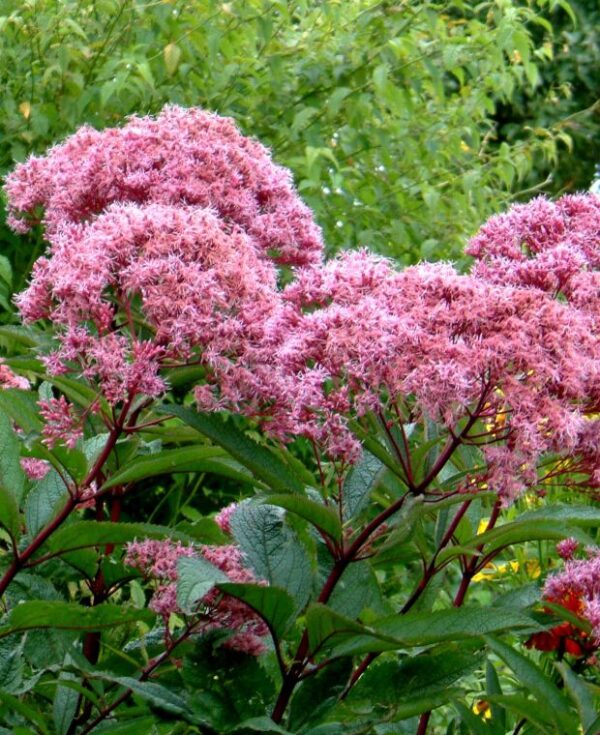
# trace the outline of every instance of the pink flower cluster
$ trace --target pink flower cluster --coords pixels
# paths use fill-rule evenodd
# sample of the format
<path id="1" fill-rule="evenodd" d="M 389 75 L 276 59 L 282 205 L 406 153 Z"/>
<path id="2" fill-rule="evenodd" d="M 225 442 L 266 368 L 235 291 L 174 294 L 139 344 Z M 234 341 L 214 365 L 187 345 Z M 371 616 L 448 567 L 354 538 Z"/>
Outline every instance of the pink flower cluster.
<path id="1" fill-rule="evenodd" d="M 28 379 L 24 377 L 16 375 L 10 367 L 4 363 L 1 357 L 0 359 L 0 389 L 15 389 L 28 390 L 30 387 L 30 383 Z"/>
<path id="2" fill-rule="evenodd" d="M 587 559 L 569 559 L 561 572 L 551 576 L 546 580 L 543 591 L 545 599 L 558 600 L 570 598 L 578 600 L 581 608 L 581 615 L 591 623 L 592 633 L 596 640 L 596 644 L 600 645 L 600 547 L 589 547 L 586 549 Z"/>
<path id="3" fill-rule="evenodd" d="M 16 299 L 24 320 L 50 319 L 60 330 L 60 349 L 46 359 L 52 373 L 79 370 L 89 381 L 96 381 L 105 398 L 114 405 L 136 394 L 158 396 L 166 387 L 158 372 L 163 364 L 195 358 L 212 368 L 226 370 L 230 361 L 261 335 L 261 326 L 271 313 L 277 300 L 277 264 L 301 265 L 321 261 L 322 237 L 309 211 L 294 192 L 289 171 L 275 165 L 263 145 L 241 135 L 232 121 L 198 110 L 166 107 L 156 119 L 132 117 L 123 128 L 98 131 L 85 127 L 41 158 L 33 157 L 16 168 L 6 181 L 11 223 L 19 232 L 29 227 L 41 210 L 50 252 L 36 262 L 29 288 Z M 141 306 L 142 323 L 135 309 Z"/>
<path id="4" fill-rule="evenodd" d="M 232 582 L 245 583 L 257 582 L 254 576 L 245 565 L 241 550 L 234 544 L 219 546 L 204 545 L 198 548 L 183 545 L 178 542 L 150 540 L 128 543 L 125 563 L 140 570 L 147 577 L 157 581 L 158 586 L 152 597 L 149 607 L 162 616 L 167 625 L 170 614 L 180 612 L 176 598 L 177 562 L 180 558 L 201 556 L 226 574 Z M 246 604 L 231 596 L 222 593 L 217 589 L 212 589 L 203 597 L 198 609 L 201 622 L 198 629 L 205 632 L 216 629 L 226 629 L 233 632 L 224 645 L 234 650 L 257 656 L 265 650 L 264 638 L 268 635 L 268 627 Z M 229 519 L 235 508 L 232 504 L 215 518 L 223 530 L 229 534 Z"/>
<path id="5" fill-rule="evenodd" d="M 31 457 L 22 457 L 20 461 L 21 466 L 27 477 L 32 480 L 41 480 L 49 473 L 51 466 L 48 461 Z"/>
<path id="6" fill-rule="evenodd" d="M 246 352 L 238 366 L 220 379 L 229 399 L 237 390 L 240 400 L 228 403 L 232 409 L 262 416 L 268 431 L 281 439 L 301 434 L 310 438 L 331 456 L 351 463 L 360 455 L 360 446 L 348 427 L 348 417 L 385 409 L 411 416 L 417 421 L 427 417 L 444 425 L 455 434 L 475 410 L 480 420 L 470 436 L 478 436 L 488 463 L 485 481 L 509 502 L 525 488 L 536 483 L 538 458 L 549 453 L 588 453 L 592 473 L 598 463 L 591 449 L 598 445 L 599 421 L 584 414 L 600 400 L 599 344 L 591 328 L 590 315 L 537 289 L 513 285 L 494 285 L 474 275 L 459 275 L 449 264 L 420 265 L 398 272 L 389 261 L 361 251 L 346 253 L 322 266 L 300 270 L 295 280 L 282 291 L 282 304 L 265 326 L 265 340 Z"/>
<path id="7" fill-rule="evenodd" d="M 46 359 L 51 371 L 78 370 L 114 405 L 137 395 L 158 396 L 165 388 L 161 367 L 200 362 L 206 369 L 206 379 L 195 391 L 200 410 L 231 409 L 259 419 L 270 434 L 284 441 L 302 435 L 344 466 L 357 460 L 361 450 L 347 420 L 374 410 L 414 423 L 431 419 L 445 426 L 448 437 L 480 445 L 488 465 L 480 479 L 509 501 L 538 480 L 539 459 L 550 454 L 572 458 L 571 468 L 600 486 L 600 333 L 597 322 L 600 311 L 600 200 L 592 195 L 567 196 L 554 203 L 540 197 L 491 219 L 472 240 L 468 251 L 477 258 L 471 272 L 463 276 L 448 264 L 420 265 L 398 272 L 390 261 L 362 251 L 345 254 L 324 264 L 319 230 L 292 188 L 289 173 L 274 164 L 263 146 L 242 136 L 231 121 L 197 110 L 168 107 L 156 118 L 133 118 L 122 128 L 98 132 L 86 127 L 41 158 L 31 158 L 8 177 L 6 187 L 13 226 L 23 230 L 42 212 L 50 252 L 35 264 L 31 285 L 17 300 L 25 320 L 47 318 L 60 328 L 60 348 Z M 294 267 L 285 288 L 279 288 L 279 263 Z M 59 429 L 58 405 L 50 422 Z"/>

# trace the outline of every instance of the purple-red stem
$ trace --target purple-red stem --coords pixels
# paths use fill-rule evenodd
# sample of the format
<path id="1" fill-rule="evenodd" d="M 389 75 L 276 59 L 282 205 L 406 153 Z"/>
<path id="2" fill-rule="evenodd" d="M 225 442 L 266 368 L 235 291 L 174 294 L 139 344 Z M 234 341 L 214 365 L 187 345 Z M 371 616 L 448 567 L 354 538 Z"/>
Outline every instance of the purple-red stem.
<path id="1" fill-rule="evenodd" d="M 461 581 L 453 602 L 454 607 L 459 607 L 463 604 L 476 569 L 478 561 L 475 555 L 464 569 Z M 496 501 L 485 530 L 488 531 L 494 527 L 499 517 L 501 508 L 500 501 Z M 431 712 L 422 713 L 416 735 L 426 735 L 427 728 Z M 484 546 L 479 546 L 476 550 L 481 551 Z"/>
<path id="2" fill-rule="evenodd" d="M 154 659 L 153 659 L 143 668 L 138 681 L 143 682 L 150 678 L 154 671 L 168 659 L 176 647 L 181 643 L 186 640 L 193 631 L 193 627 L 189 627 L 177 638 L 172 641 L 164 652 Z M 82 730 L 78 735 L 86 735 L 91 732 L 114 711 L 117 707 L 128 699 L 133 693 L 131 689 L 127 689 L 109 705 L 100 711 L 97 717 Z"/>
<path id="3" fill-rule="evenodd" d="M 59 513 L 53 518 L 51 522 L 38 533 L 24 550 L 16 555 L 0 581 L 0 599 L 16 575 L 45 542 L 62 524 L 69 516 L 79 502 L 80 498 L 76 493 L 70 493 L 68 500 Z M 111 429 L 105 445 L 101 453 L 80 487 L 80 490 L 90 486 L 95 481 L 117 442 L 122 430 L 125 419 L 131 403 L 131 398 L 124 406 L 119 419 Z"/>

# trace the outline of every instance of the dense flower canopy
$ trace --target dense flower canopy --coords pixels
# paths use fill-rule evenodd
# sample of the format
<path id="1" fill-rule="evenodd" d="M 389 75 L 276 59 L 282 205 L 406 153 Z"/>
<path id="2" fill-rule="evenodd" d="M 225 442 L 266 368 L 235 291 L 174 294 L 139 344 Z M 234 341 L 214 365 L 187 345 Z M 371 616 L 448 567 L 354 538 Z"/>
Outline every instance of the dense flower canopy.
<path id="1" fill-rule="evenodd" d="M 133 118 L 122 128 L 97 131 L 85 127 L 41 158 L 32 157 L 9 176 L 6 184 L 13 227 L 26 230 L 41 210 L 50 252 L 36 262 L 30 286 L 17 300 L 25 321 L 47 318 L 62 328 L 60 349 L 47 359 L 52 372 L 62 372 L 75 364 L 88 379 L 97 381 L 105 397 L 114 405 L 135 392 L 156 397 L 165 387 L 157 372 L 165 360 L 188 359 L 196 347 L 203 350 L 202 360 L 213 367 L 237 354 L 257 337 L 276 300 L 277 263 L 303 265 L 321 261 L 322 247 L 320 232 L 309 211 L 293 190 L 290 173 L 274 164 L 264 146 L 241 135 L 232 121 L 194 109 L 168 107 L 156 118 Z M 132 307 L 139 298 L 144 318 L 150 329 L 146 335 L 133 324 Z"/>
<path id="2" fill-rule="evenodd" d="M 284 441 L 302 435 L 343 468 L 361 455 L 348 421 L 369 412 L 411 423 L 433 420 L 443 427 L 450 442 L 478 444 L 487 466 L 479 478 L 508 501 L 539 480 L 538 461 L 549 454 L 570 457 L 569 470 L 598 485 L 600 369 L 597 326 L 600 202 L 592 195 L 568 196 L 553 204 L 542 197 L 491 219 L 472 240 L 468 250 L 477 260 L 465 276 L 447 264 L 424 264 L 398 271 L 391 262 L 363 251 L 346 253 L 324 264 L 319 230 L 292 187 L 289 173 L 276 166 L 263 146 L 242 136 L 231 121 L 197 110 L 168 107 L 156 118 L 132 118 L 124 127 L 100 132 L 85 127 L 43 158 L 31 158 L 6 180 L 13 225 L 21 230 L 42 214 L 50 251 L 36 263 L 29 288 L 17 298 L 25 320 L 48 319 L 60 327 L 59 349 L 45 359 L 52 372 L 77 371 L 96 384 L 111 404 L 123 403 L 137 394 L 157 397 L 167 386 L 160 372 L 166 366 L 196 362 L 206 367 L 206 379 L 195 390 L 200 410 L 231 409 L 258 418 L 271 435 Z M 280 264 L 293 266 L 291 281 L 280 288 Z"/>

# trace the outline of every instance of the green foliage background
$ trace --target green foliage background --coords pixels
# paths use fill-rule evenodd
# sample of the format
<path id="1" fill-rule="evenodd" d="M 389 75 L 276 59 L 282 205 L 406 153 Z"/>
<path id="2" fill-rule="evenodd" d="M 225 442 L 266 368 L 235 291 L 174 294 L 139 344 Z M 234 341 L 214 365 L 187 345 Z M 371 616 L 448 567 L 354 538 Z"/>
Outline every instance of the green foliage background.
<path id="1" fill-rule="evenodd" d="M 272 147 L 275 159 L 292 170 L 297 186 L 323 228 L 329 252 L 365 245 L 407 264 L 423 259 L 460 259 L 465 241 L 488 216 L 541 190 L 554 194 L 588 187 L 599 152 L 598 77 L 600 13 L 595 0 L 492 0 L 486 2 L 418 0 L 229 0 L 0 0 L 0 173 L 67 136 L 84 123 L 99 127 L 120 124 L 125 115 L 155 113 L 167 102 L 200 106 L 235 118 L 243 132 Z M 514 651 L 499 641 L 488 643 L 496 657 L 482 677 L 482 643 L 447 641 L 445 617 L 434 650 L 399 661 L 384 656 L 336 714 L 341 721 L 322 733 L 346 733 L 350 723 L 377 735 L 415 731 L 414 716 L 455 696 L 439 717 L 449 732 L 500 735 L 505 711 L 515 723 L 521 707 L 539 709 L 541 725 L 526 732 L 578 732 L 577 717 L 592 735 L 598 726 L 594 709 L 599 694 L 534 653 L 525 658 L 522 633 Z M 89 598 L 81 572 L 56 559 L 40 574 L 22 580 L 10 601 L 29 600 L 12 614 L 0 646 L 0 715 L 13 732 L 32 732 L 21 724 L 28 720 L 37 731 L 68 733 L 79 700 L 73 671 L 87 663 L 68 659 L 54 679 L 47 671 L 71 650 L 78 631 L 106 624 L 101 672 L 84 696 L 132 684 L 137 656 L 158 654 L 158 641 L 138 642 L 139 629 L 145 630 L 144 590 L 138 579 L 127 581 L 127 605 L 117 609 L 82 608 Z M 247 452 L 237 456 L 228 441 L 215 441 L 236 460 L 225 459 L 197 433 L 181 423 L 147 430 L 142 440 L 120 446 L 111 471 L 125 466 L 137 490 L 125 499 L 119 544 L 143 532 L 139 522 L 160 524 L 185 537 L 216 544 L 223 540 L 208 514 L 256 487 L 272 487 L 274 478 L 262 475 L 265 440 L 245 423 L 234 418 L 227 430 Z M 239 731 L 237 722 L 257 720 L 242 731 L 264 731 L 273 724 L 257 716 L 273 698 L 271 663 L 242 660 L 206 641 L 206 650 L 187 650 L 182 676 L 170 669 L 158 684 L 137 682 L 136 705 L 126 712 L 136 724 L 114 732 L 198 732 L 194 724 L 170 726 L 167 717 L 189 714 L 179 695 L 187 686 L 192 704 L 215 719 L 201 731 Z M 535 499 L 527 519 L 525 500 L 507 512 L 508 542 L 521 545 L 502 552 L 501 563 L 473 592 L 477 602 L 500 604 L 505 630 L 520 629 L 510 617 L 537 600 L 530 570 L 548 569 L 555 540 L 566 534 L 598 533 L 598 510 L 568 507 L 548 516 L 541 500 Z M 393 541 L 368 574 L 353 580 L 335 612 L 355 618 L 366 605 L 368 614 L 391 615 L 407 593 L 421 553 L 444 536 L 452 508 L 429 514 L 417 506 L 400 519 Z M 0 222 L 0 301 L 3 321 L 16 322 L 10 294 L 21 289 L 43 245 L 41 233 L 17 238 Z M 307 733 L 331 706 L 344 671 L 326 669 L 300 689 L 291 704 L 290 728 Z M 399 491 L 392 464 L 348 482 L 358 495 L 356 515 L 390 503 Z M 0 345 L 31 378 L 48 378 L 26 349 L 49 338 L 42 330 L 19 330 L 0 327 Z M 0 407 L 35 436 L 39 424 L 34 395 L 2 394 Z M 490 509 L 486 499 L 461 520 L 457 535 L 464 548 L 477 547 Z M 28 529 L 45 523 L 57 509 L 45 485 L 25 512 Z M 342 637 L 348 621 L 317 607 L 308 623 L 315 640 L 328 627 Z M 297 473 L 302 460 L 312 473 L 308 449 L 300 442 L 278 459 L 278 470 Z M 454 569 L 414 609 L 426 615 L 439 595 L 447 604 L 457 577 Z M 90 546 L 106 542 L 103 528 L 88 519 L 65 527 L 66 535 L 85 536 Z M 199 375 L 192 370 L 171 375 L 171 398 L 180 403 Z M 50 618 L 66 629 L 29 633 L 24 645 L 12 636 Z M 75 402 L 90 403 L 78 382 L 53 383 Z M 303 514 L 289 524 L 308 549 L 315 546 Z M 486 698 L 495 709 L 492 724 L 474 715 L 471 706 Z M 60 457 L 78 474 L 87 460 L 78 450 Z M 123 566 L 106 564 L 107 577 L 124 578 Z M 566 727 L 548 702 L 568 711 Z M 2 454 L 19 474 L 15 450 Z M 518 563 L 518 573 L 504 574 L 509 563 Z M 89 563 L 86 548 L 75 561 Z M 377 629 L 368 629 L 377 651 Z M 406 642 L 396 630 L 395 648 Z M 463 676 L 465 689 L 451 688 Z M 57 591 L 68 591 L 69 606 Z"/>

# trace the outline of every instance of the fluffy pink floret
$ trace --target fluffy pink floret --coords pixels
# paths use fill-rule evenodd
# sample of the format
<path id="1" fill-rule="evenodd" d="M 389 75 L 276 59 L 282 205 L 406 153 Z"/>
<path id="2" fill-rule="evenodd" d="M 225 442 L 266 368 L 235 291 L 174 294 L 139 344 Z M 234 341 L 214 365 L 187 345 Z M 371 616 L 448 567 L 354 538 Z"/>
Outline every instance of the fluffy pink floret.
<path id="1" fill-rule="evenodd" d="M 571 537 L 563 540 L 556 544 L 556 548 L 557 552 L 562 559 L 566 561 L 573 559 L 575 553 L 579 547 L 579 543 L 576 539 Z"/>
<path id="2" fill-rule="evenodd" d="M 176 598 L 177 560 L 183 557 L 201 556 L 226 574 L 232 582 L 249 583 L 257 581 L 251 571 L 245 567 L 241 552 L 236 545 L 216 546 L 203 546 L 199 549 L 183 546 L 178 542 L 146 540 L 128 544 L 125 561 L 151 579 L 156 580 L 158 584 L 149 606 L 166 620 L 171 613 L 180 612 Z M 199 630 L 227 629 L 234 632 L 225 643 L 229 648 L 257 656 L 265 650 L 264 637 L 269 634 L 266 624 L 246 604 L 213 588 L 201 601 L 202 622 Z"/>
<path id="3" fill-rule="evenodd" d="M 41 480 L 47 475 L 51 468 L 50 463 L 45 460 L 29 457 L 20 458 L 20 463 L 23 470 L 29 479 L 34 480 Z"/>

